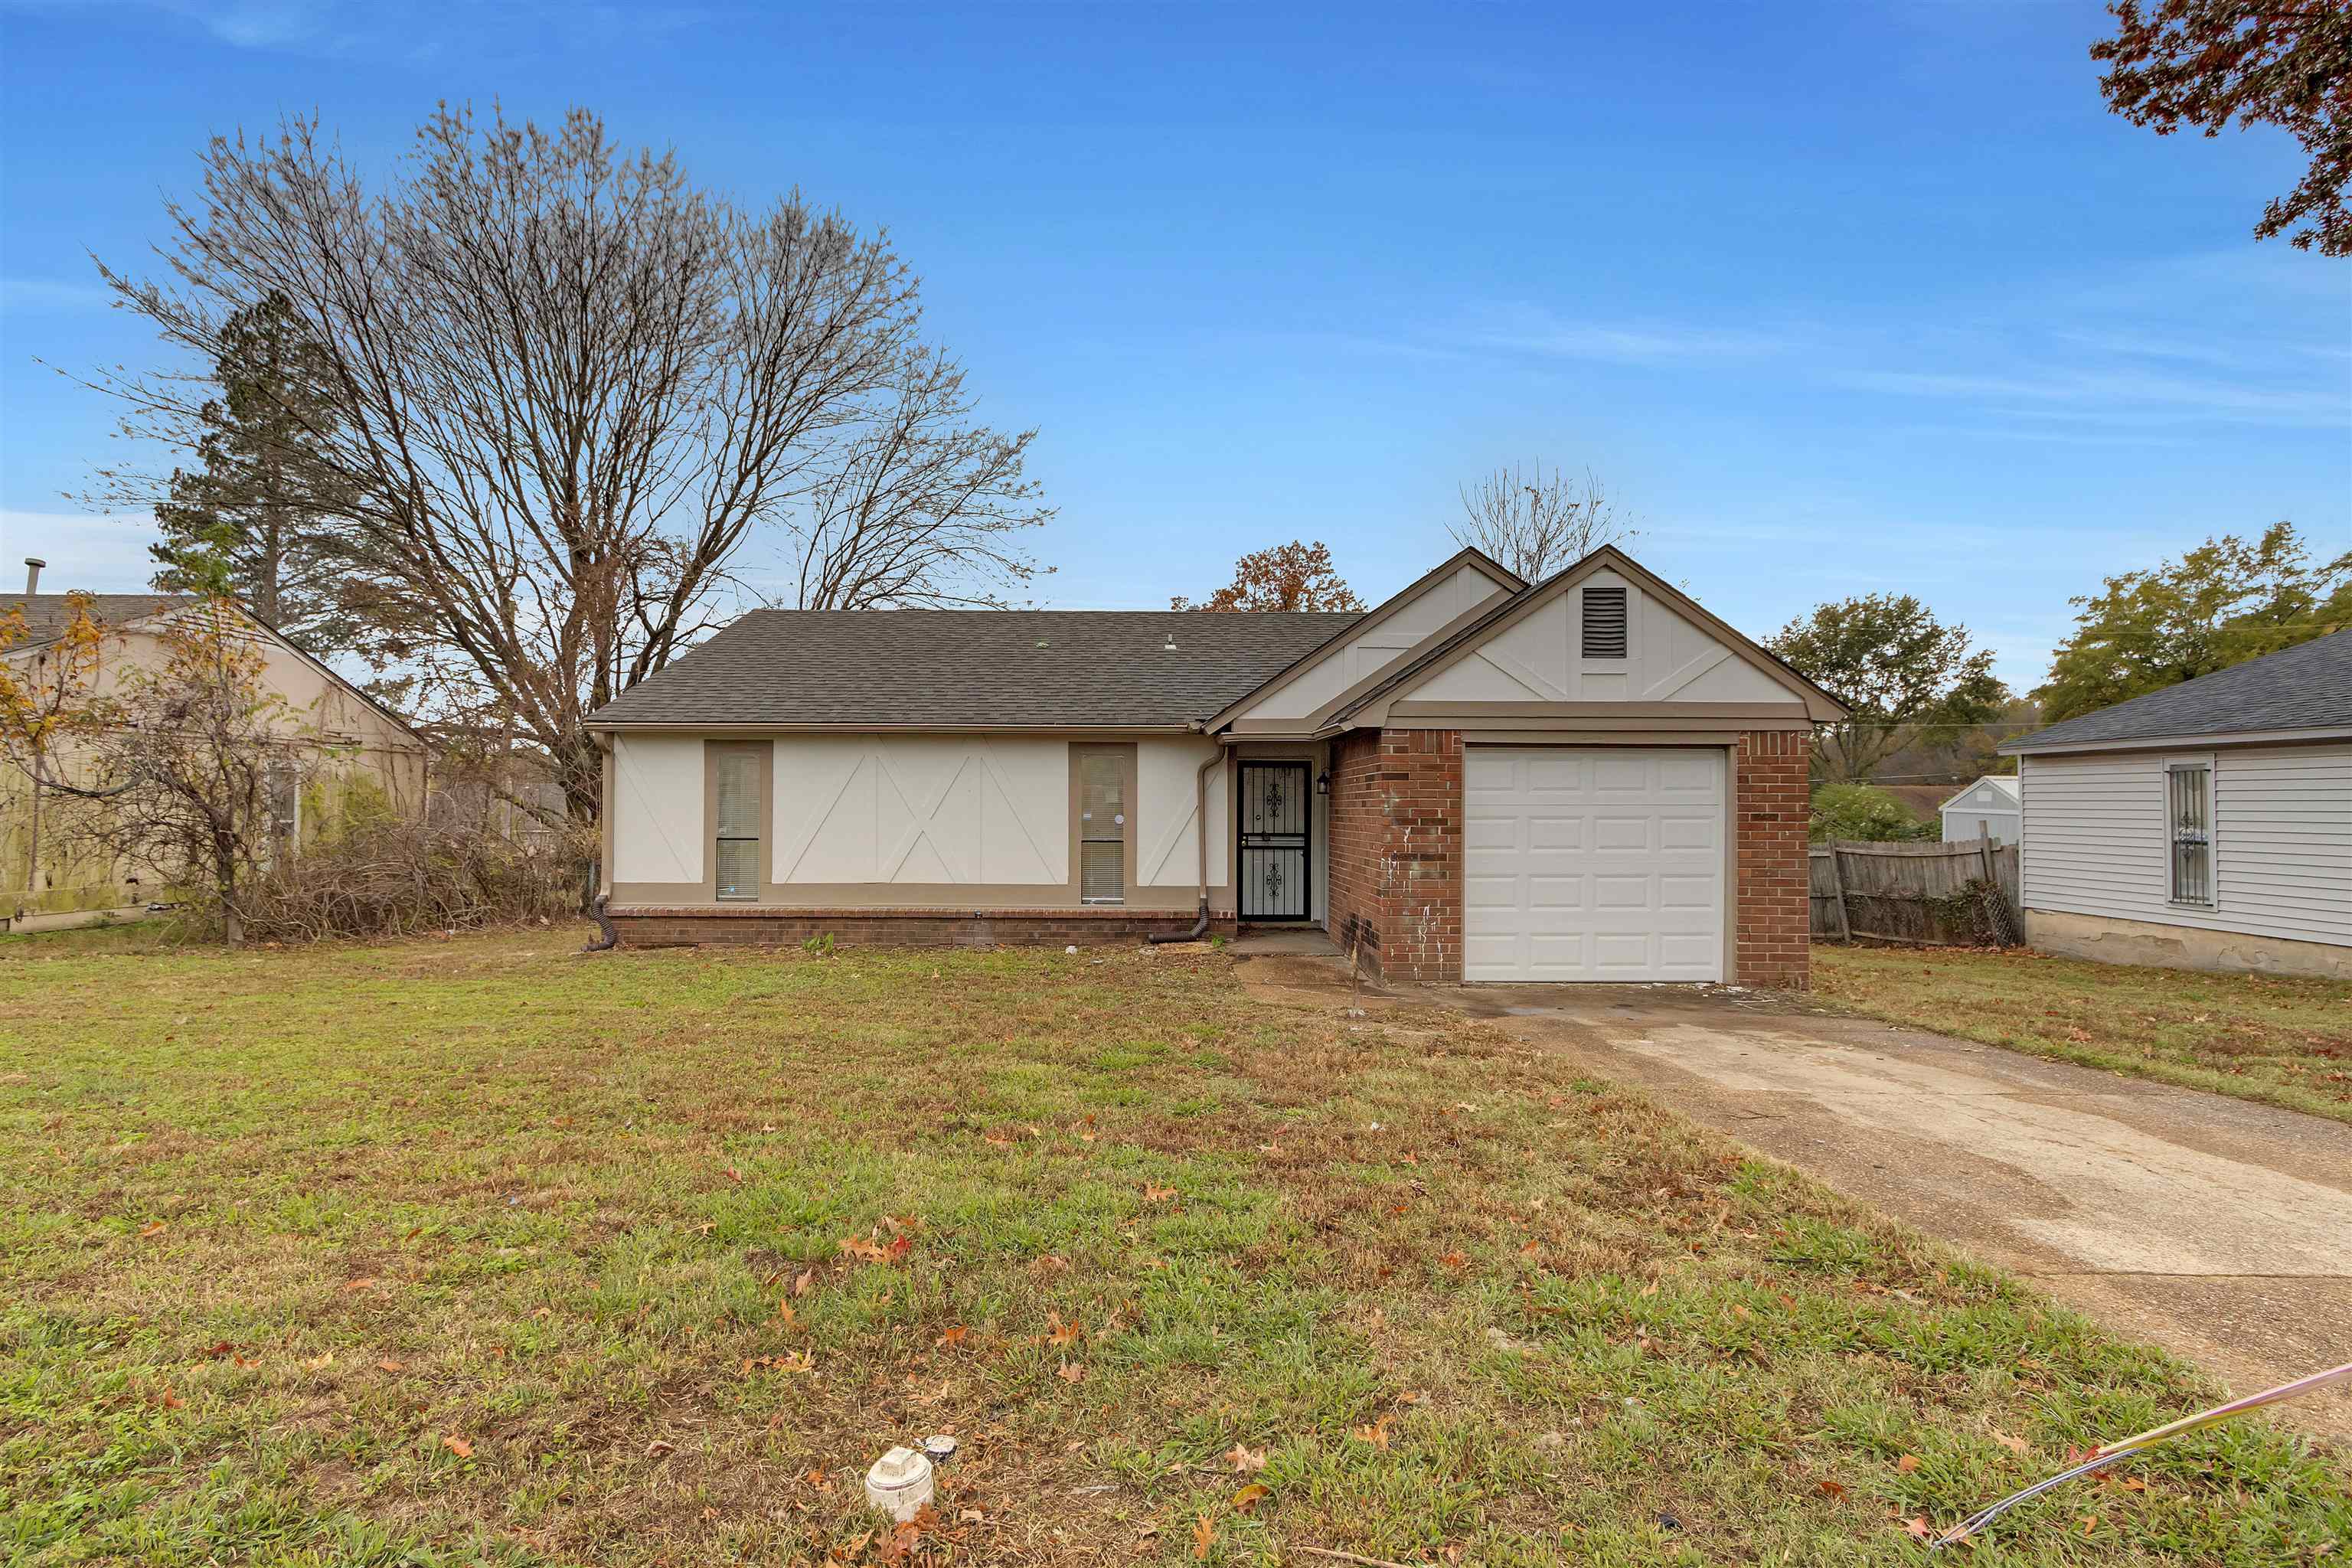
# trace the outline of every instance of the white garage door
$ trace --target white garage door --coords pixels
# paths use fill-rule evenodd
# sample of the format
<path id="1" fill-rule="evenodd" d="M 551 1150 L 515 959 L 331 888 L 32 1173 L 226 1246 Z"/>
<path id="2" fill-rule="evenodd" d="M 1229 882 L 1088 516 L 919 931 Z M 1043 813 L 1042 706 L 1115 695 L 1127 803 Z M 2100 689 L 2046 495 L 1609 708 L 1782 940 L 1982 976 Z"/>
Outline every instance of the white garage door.
<path id="1" fill-rule="evenodd" d="M 1465 980 L 1710 981 L 1722 978 L 1726 826 L 1724 752 L 1715 749 L 1472 746 L 1465 753 Z"/>

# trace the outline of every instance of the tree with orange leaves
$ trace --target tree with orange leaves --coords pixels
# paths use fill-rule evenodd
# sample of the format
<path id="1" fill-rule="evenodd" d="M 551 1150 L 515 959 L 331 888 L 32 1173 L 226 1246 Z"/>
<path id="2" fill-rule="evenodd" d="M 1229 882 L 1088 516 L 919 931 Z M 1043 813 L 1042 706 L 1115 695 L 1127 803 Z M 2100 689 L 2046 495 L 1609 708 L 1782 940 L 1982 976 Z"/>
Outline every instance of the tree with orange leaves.
<path id="1" fill-rule="evenodd" d="M 1178 595 L 1171 600 L 1171 609 L 1211 611 L 1361 611 L 1367 607 L 1336 572 L 1327 544 L 1295 542 L 1244 554 L 1237 563 L 1234 580 L 1200 603 Z"/>

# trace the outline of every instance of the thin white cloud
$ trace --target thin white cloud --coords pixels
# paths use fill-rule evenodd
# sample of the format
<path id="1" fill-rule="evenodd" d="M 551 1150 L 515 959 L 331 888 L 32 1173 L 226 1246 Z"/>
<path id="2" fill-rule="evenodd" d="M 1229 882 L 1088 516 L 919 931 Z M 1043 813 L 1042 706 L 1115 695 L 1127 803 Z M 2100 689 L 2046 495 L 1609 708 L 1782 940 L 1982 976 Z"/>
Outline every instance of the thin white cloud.
<path id="1" fill-rule="evenodd" d="M 1479 346 L 1548 357 L 1628 364 L 1662 364 L 1766 357 L 1784 353 L 1793 346 L 1789 339 L 1751 330 L 1696 323 L 1580 320 L 1565 318 L 1539 306 L 1516 305 L 1482 312 L 1460 331 L 1460 340 Z"/>
<path id="2" fill-rule="evenodd" d="M 2326 427 L 2352 424 L 2352 405 L 2341 392 L 2254 386 L 2230 380 L 2151 373 L 2140 369 L 2079 369 L 2025 371 L 1869 370 L 1839 373 L 1836 381 L 1857 389 L 1927 398 L 1951 399 L 1986 405 L 1990 411 L 2029 418 L 2077 419 L 2096 423 L 2134 424 L 2204 420 Z"/>

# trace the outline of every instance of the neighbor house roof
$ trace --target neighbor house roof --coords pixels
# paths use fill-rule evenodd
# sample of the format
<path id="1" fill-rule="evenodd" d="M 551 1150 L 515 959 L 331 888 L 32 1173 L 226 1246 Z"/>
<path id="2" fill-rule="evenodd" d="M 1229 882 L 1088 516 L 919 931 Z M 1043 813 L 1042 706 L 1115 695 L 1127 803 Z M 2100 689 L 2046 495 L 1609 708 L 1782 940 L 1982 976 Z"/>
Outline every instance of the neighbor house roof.
<path id="1" fill-rule="evenodd" d="M 0 616 L 13 610 L 22 613 L 26 628 L 28 645 L 50 641 L 63 635 L 71 623 L 77 603 L 87 604 L 87 613 L 99 624 L 115 626 L 150 616 L 194 603 L 194 595 L 153 593 L 74 595 L 46 594 L 0 595 Z"/>
<path id="2" fill-rule="evenodd" d="M 2206 739 L 2310 730 L 2352 730 L 2352 630 L 2341 631 L 2067 721 L 2000 745 L 2001 753 L 2036 753 L 2178 739 Z"/>
<path id="3" fill-rule="evenodd" d="M 2021 801 L 2019 779 L 2013 775 L 1984 775 L 1937 803 L 1937 810 L 1948 806 L 1978 789 L 1981 785 L 1990 785 L 2005 797 L 2009 806 L 2018 806 Z"/>
<path id="4" fill-rule="evenodd" d="M 1320 646 L 1361 612 L 1013 611 L 900 609 L 885 611 L 754 610 L 595 712 L 591 725 L 823 725 L 928 728 L 1180 728 L 1201 721 Z"/>

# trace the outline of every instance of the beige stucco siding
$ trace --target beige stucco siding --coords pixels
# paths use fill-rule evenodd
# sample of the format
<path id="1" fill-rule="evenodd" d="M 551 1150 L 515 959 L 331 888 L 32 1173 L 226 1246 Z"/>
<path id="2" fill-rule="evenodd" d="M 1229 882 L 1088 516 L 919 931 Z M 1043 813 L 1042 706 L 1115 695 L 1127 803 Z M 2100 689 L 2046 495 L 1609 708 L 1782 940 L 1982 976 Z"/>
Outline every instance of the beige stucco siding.
<path id="1" fill-rule="evenodd" d="M 1223 748 L 1206 737 L 1145 738 L 1138 742 L 1138 819 L 1139 883 L 1148 886 L 1183 886 L 1197 885 L 1197 773 L 1202 762 L 1221 755 Z M 1209 879 L 1213 887 L 1225 884 L 1229 843 L 1226 768 L 1211 771 L 1208 782 Z"/>
<path id="2" fill-rule="evenodd" d="M 2021 780 L 2024 800 L 2022 900 L 2027 909 L 2338 944 L 2352 944 L 2352 743 L 2325 746 L 2092 753 L 2021 759 Z M 2168 901 L 2168 850 L 2165 774 L 2168 763 L 2209 757 L 2213 768 L 2213 906 L 2178 905 Z"/>
<path id="3" fill-rule="evenodd" d="M 609 803 L 613 815 L 614 883 L 697 884 L 704 879 L 704 738 L 623 734 L 615 739 L 614 756 L 614 801 Z"/>
<path id="4" fill-rule="evenodd" d="M 1344 692 L 1391 664 L 1456 618 L 1509 589 L 1466 562 L 1456 572 L 1415 594 L 1379 617 L 1377 624 L 1324 654 L 1236 716 L 1236 723 L 1309 717 Z"/>
<path id="5" fill-rule="evenodd" d="M 1728 646 L 1614 571 L 1600 570 L 1478 645 L 1475 650 L 1394 696 L 1394 700 L 1409 702 L 1578 702 L 1790 703 L 1790 688 L 1754 666 Z M 1626 590 L 1627 658 L 1586 659 L 1581 653 L 1582 596 L 1594 586 Z"/>

